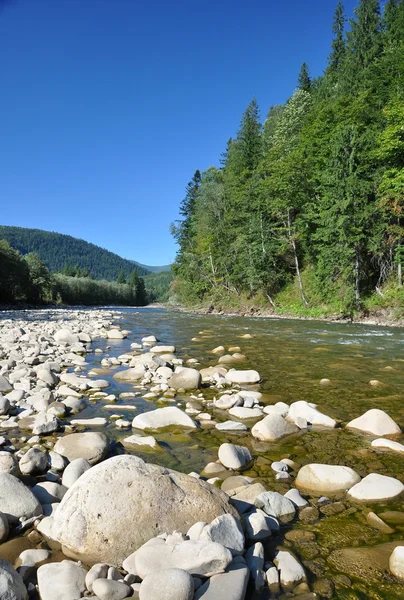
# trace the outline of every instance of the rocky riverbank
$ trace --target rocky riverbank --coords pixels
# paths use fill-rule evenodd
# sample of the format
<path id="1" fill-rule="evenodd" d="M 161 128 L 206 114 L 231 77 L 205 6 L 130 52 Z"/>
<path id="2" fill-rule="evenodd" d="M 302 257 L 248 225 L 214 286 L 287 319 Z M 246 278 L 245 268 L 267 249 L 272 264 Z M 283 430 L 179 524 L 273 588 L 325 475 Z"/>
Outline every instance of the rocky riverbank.
<path id="1" fill-rule="evenodd" d="M 114 343 L 133 335 L 119 325 L 122 313 L 97 310 L 47 310 L 38 315 L 12 313 L 0 323 L 0 600 L 58 600 L 139 598 L 143 600 L 243 600 L 296 597 L 305 600 L 317 598 L 361 598 L 352 591 L 352 572 L 370 598 L 404 598 L 404 512 L 402 508 L 404 486 L 400 479 L 384 473 L 377 455 L 387 453 L 396 458 L 404 455 L 401 428 L 385 411 L 375 407 L 346 422 L 337 421 L 307 401 L 269 401 L 260 389 L 261 375 L 257 370 L 243 368 L 246 358 L 240 346 L 252 335 L 240 332 L 237 345 L 211 348 L 211 367 L 200 368 L 197 358 L 183 359 L 170 338 L 158 341 L 152 332 L 130 342 L 130 351 L 114 356 Z M 321 435 L 340 430 L 363 438 L 363 448 L 374 455 L 365 471 L 359 460 L 357 469 L 343 464 L 296 462 L 291 455 L 271 461 L 272 451 L 283 438 L 301 442 L 315 430 Z M 204 429 L 218 438 L 216 460 L 206 464 L 201 472 L 183 473 L 157 465 L 164 448 L 158 439 L 161 432 L 183 432 L 191 437 Z M 114 411 L 109 418 L 80 415 L 95 400 Z M 112 369 L 116 383 L 133 389 L 117 394 L 107 393 L 111 382 L 101 376 Z M 357 531 L 357 547 L 341 547 L 346 528 Z M 107 428 L 111 426 L 127 433 L 121 445 L 113 444 Z M 336 528 L 332 544 L 322 537 L 326 522 Z M 150 410 L 139 412 L 137 402 L 141 397 L 151 402 Z M 90 368 L 89 358 L 93 353 L 100 356 L 100 368 Z M 272 474 L 273 485 L 259 473 L 263 467 Z M 131 421 L 118 414 L 124 408 L 135 415 Z M 375 597 L 371 587 L 373 579 L 381 581 Z M 323 378 L 318 384 L 327 388 L 331 381 Z M 189 452 L 198 452 L 198 444 L 190 444 Z M 372 379 L 370 385 L 377 388 L 380 382 Z M 243 435 L 243 444 L 237 443 L 237 435 Z"/>

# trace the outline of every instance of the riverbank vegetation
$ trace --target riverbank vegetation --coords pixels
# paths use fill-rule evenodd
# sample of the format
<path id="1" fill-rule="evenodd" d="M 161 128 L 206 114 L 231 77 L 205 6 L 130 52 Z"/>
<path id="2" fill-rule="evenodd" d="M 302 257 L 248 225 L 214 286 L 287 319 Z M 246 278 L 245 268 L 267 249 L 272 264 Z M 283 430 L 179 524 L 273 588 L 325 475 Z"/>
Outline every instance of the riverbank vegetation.
<path id="1" fill-rule="evenodd" d="M 149 301 L 143 280 L 134 269 L 126 284 L 102 280 L 96 280 L 89 276 L 77 271 L 75 276 L 58 273 L 51 273 L 37 254 L 31 253 L 23 256 L 5 240 L 0 240 L 0 304 L 26 304 L 41 305 L 46 304 L 73 305 L 99 305 L 106 304 L 117 305 L 140 306 L 146 305 Z"/>
<path id="2" fill-rule="evenodd" d="M 324 76 L 311 80 L 308 64 L 303 63 L 298 79 L 298 86 L 285 105 L 271 106 L 263 125 L 255 98 L 245 110 L 236 136 L 228 141 L 219 168 L 211 167 L 202 174 L 197 170 L 187 187 L 180 209 L 182 220 L 172 225 L 172 233 L 180 246 L 174 267 L 175 280 L 172 286 L 172 298 L 188 305 L 209 306 L 224 309 L 243 305 L 307 315 L 348 314 L 387 307 L 404 313 L 402 266 L 404 254 L 404 9 L 404 0 L 387 0 L 382 12 L 378 0 L 360 0 L 354 19 L 346 23 L 342 2 L 338 3 L 332 27 L 334 37 Z"/>

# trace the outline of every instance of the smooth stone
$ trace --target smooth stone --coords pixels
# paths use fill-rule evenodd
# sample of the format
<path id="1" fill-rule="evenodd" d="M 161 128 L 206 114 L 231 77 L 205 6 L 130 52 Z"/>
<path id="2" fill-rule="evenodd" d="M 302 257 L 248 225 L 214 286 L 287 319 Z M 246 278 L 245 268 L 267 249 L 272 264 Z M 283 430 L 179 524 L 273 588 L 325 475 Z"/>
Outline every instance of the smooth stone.
<path id="1" fill-rule="evenodd" d="M 59 426 L 59 422 L 53 414 L 45 412 L 40 412 L 36 417 L 33 425 L 32 432 L 35 435 L 43 435 L 56 432 Z"/>
<path id="2" fill-rule="evenodd" d="M 375 448 L 389 449 L 390 450 L 401 453 L 404 453 L 404 445 L 389 439 L 383 438 L 377 438 L 371 442 L 371 446 Z"/>
<path id="3" fill-rule="evenodd" d="M 4 513 L 10 523 L 14 523 L 20 520 L 24 521 L 34 517 L 42 515 L 42 508 L 40 503 L 32 492 L 17 478 L 10 474 L 0 472 L 0 511 Z"/>
<path id="4" fill-rule="evenodd" d="M 21 576 L 12 566 L 10 562 L 0 559 L 0 596 L 1 600 L 28 600 L 28 593 Z"/>
<path id="5" fill-rule="evenodd" d="M 229 414 L 237 418 L 244 419 L 254 419 L 262 417 L 263 414 L 260 408 L 247 408 L 240 406 L 235 406 L 229 410 Z"/>
<path id="6" fill-rule="evenodd" d="M 67 492 L 55 513 L 54 531 L 56 538 L 64 547 L 64 553 L 89 563 L 104 562 L 117 566 L 127 557 L 148 540 L 160 533 L 177 530 L 186 533 L 191 525 L 201 520 L 208 522 L 217 516 L 227 513 L 237 515 L 226 494 L 202 480 L 172 470 L 148 463 L 133 455 L 119 455 L 105 461 L 84 473 Z M 166 508 L 175 506 L 175 511 Z"/>
<path id="7" fill-rule="evenodd" d="M 296 425 L 289 423 L 281 416 L 275 413 L 266 415 L 266 417 L 254 425 L 251 432 L 254 437 L 261 441 L 275 441 L 285 436 L 296 433 L 300 430 Z"/>
<path id="8" fill-rule="evenodd" d="M 244 600 L 246 595 L 249 576 L 249 570 L 246 564 L 232 562 L 223 574 L 214 575 L 205 582 L 195 593 L 194 600 Z"/>
<path id="9" fill-rule="evenodd" d="M 195 422 L 183 411 L 176 407 L 166 407 L 164 408 L 160 408 L 144 413 L 137 415 L 132 422 L 132 427 L 139 429 L 158 429 L 173 425 L 189 428 L 196 428 L 197 426 Z"/>
<path id="10" fill-rule="evenodd" d="M 66 466 L 66 464 L 65 460 L 61 455 L 56 452 L 52 451 L 50 451 L 48 456 L 48 460 L 50 467 L 53 471 L 60 472 L 64 470 Z"/>
<path id="11" fill-rule="evenodd" d="M 232 515 L 226 514 L 228 515 L 222 515 L 213 520 L 210 524 L 206 525 L 200 534 L 199 539 L 218 543 L 229 549 L 233 556 L 242 554 L 244 551 L 245 540 L 243 530 L 239 520 Z"/>
<path id="12" fill-rule="evenodd" d="M 237 393 L 237 395 L 231 395 L 225 394 L 218 398 L 215 402 L 215 407 L 220 409 L 227 410 L 231 408 L 240 402 L 240 398 Z"/>
<path id="13" fill-rule="evenodd" d="M 272 533 L 269 520 L 263 510 L 257 509 L 253 512 L 251 512 L 244 515 L 244 519 L 246 530 L 246 534 L 248 539 L 255 542 L 259 541 L 263 541 L 271 537 Z"/>
<path id="14" fill-rule="evenodd" d="M 113 340 L 121 340 L 125 337 L 121 331 L 117 329 L 112 329 L 107 331 L 107 338 Z"/>
<path id="15" fill-rule="evenodd" d="M 19 555 L 18 561 L 20 567 L 32 567 L 48 559 L 50 555 L 49 551 L 45 549 L 31 549 L 25 550 Z"/>
<path id="16" fill-rule="evenodd" d="M 78 335 L 74 334 L 67 328 L 61 328 L 61 329 L 57 331 L 54 335 L 54 337 L 55 341 L 59 344 L 73 345 L 78 343 L 79 339 Z"/>
<path id="17" fill-rule="evenodd" d="M 40 566 L 37 572 L 38 586 L 42 600 L 76 600 L 80 598 L 85 590 L 85 583 L 86 571 L 76 563 L 68 560 L 63 560 L 62 562 L 50 563 Z"/>
<path id="18" fill-rule="evenodd" d="M 7 540 L 9 533 L 9 525 L 7 517 L 3 512 L 0 512 L 0 544 Z"/>
<path id="19" fill-rule="evenodd" d="M 237 470 L 245 468 L 252 462 L 253 458 L 248 448 L 228 443 L 224 443 L 219 447 L 218 454 L 219 459 L 222 464 L 227 468 Z"/>
<path id="20" fill-rule="evenodd" d="M 20 470 L 23 475 L 27 475 L 36 472 L 42 473 L 47 469 L 48 465 L 48 460 L 47 456 L 44 452 L 37 448 L 30 448 L 21 458 L 19 462 L 19 466 Z"/>
<path id="21" fill-rule="evenodd" d="M 92 590 L 95 595 L 101 600 L 122 600 L 127 597 L 131 594 L 131 589 L 129 585 L 121 581 L 117 581 L 103 578 L 99 578 L 94 581 L 92 585 Z"/>
<path id="22" fill-rule="evenodd" d="M 386 534 L 394 533 L 394 529 L 393 529 L 386 524 L 382 519 L 373 512 L 369 512 L 366 516 L 366 519 L 370 526 L 373 527 L 377 529 L 383 533 L 388 533 Z"/>
<path id="23" fill-rule="evenodd" d="M 62 480 L 62 484 L 65 488 L 69 488 L 78 480 L 81 475 L 91 468 L 90 463 L 86 459 L 82 458 L 78 458 L 69 463 L 65 469 L 63 473 Z"/>
<path id="24" fill-rule="evenodd" d="M 247 551 L 245 556 L 246 564 L 250 571 L 251 577 L 253 579 L 255 590 L 260 591 L 264 587 L 265 583 L 265 573 L 263 569 L 264 565 L 264 548 L 261 542 L 255 542 Z"/>
<path id="25" fill-rule="evenodd" d="M 297 507 L 302 508 L 303 508 L 309 505 L 308 501 L 303 498 L 300 494 L 300 492 L 295 488 L 293 488 L 286 492 L 284 496 L 293 502 Z"/>
<path id="26" fill-rule="evenodd" d="M 32 488 L 32 492 L 41 504 L 48 504 L 60 502 L 64 496 L 67 490 L 64 486 L 54 482 L 48 481 L 38 483 Z"/>
<path id="27" fill-rule="evenodd" d="M 261 493 L 266 492 L 266 488 L 259 482 L 240 488 L 230 499 L 231 503 L 237 508 L 240 513 L 243 513 L 252 510 L 255 506 L 255 500 Z"/>
<path id="28" fill-rule="evenodd" d="M 232 369 L 226 373 L 225 377 L 227 381 L 233 384 L 235 383 L 240 384 L 254 384 L 259 382 L 261 378 L 258 372 L 254 370 L 236 370 Z"/>
<path id="29" fill-rule="evenodd" d="M 298 401 L 291 404 L 288 412 L 287 419 L 296 423 L 296 418 L 302 418 L 313 425 L 323 426 L 332 428 L 336 427 L 336 421 L 330 417 L 322 413 L 314 406 L 305 401 Z"/>
<path id="30" fill-rule="evenodd" d="M 104 426 L 108 423 L 106 418 L 99 417 L 95 417 L 93 418 L 79 419 L 75 419 L 71 420 L 71 425 L 86 426 L 90 427 L 97 426 Z"/>
<path id="31" fill-rule="evenodd" d="M 401 434 L 401 429 L 389 415 L 380 409 L 371 409 L 359 417 L 349 422 L 346 426 L 348 428 L 355 429 L 376 435 L 382 437 L 388 435 L 396 435 Z"/>
<path id="32" fill-rule="evenodd" d="M 294 519 L 296 511 L 295 506 L 292 501 L 277 492 L 266 491 L 257 496 L 255 500 L 255 505 L 263 510 L 266 514 L 274 517 L 283 522 L 288 522 Z"/>
<path id="33" fill-rule="evenodd" d="M 190 527 L 190 529 L 188 530 L 186 535 L 189 539 L 194 541 L 199 539 L 200 535 L 202 532 L 204 528 L 204 527 L 209 524 L 203 521 L 199 521 Z"/>
<path id="34" fill-rule="evenodd" d="M 175 568 L 162 570 L 158 573 L 153 573 L 145 577 L 140 586 L 139 591 L 139 600 L 192 600 L 194 597 L 194 581 L 192 576 L 187 572 L 181 569 Z"/>
<path id="35" fill-rule="evenodd" d="M 404 546 L 397 546 L 393 551 L 390 557 L 389 562 L 389 568 L 391 573 L 395 576 L 401 579 L 404 579 Z"/>
<path id="36" fill-rule="evenodd" d="M 159 346 L 154 346 L 149 349 L 150 353 L 174 353 L 177 351 L 176 350 L 175 346 L 171 345 L 157 345 Z"/>
<path id="37" fill-rule="evenodd" d="M 18 462 L 14 455 L 10 452 L 4 451 L 0 451 L 0 474 L 3 473 L 12 474 L 10 475 L 18 476 L 20 475 L 20 471 Z"/>
<path id="38" fill-rule="evenodd" d="M 360 476 L 352 469 L 346 466 L 319 464 L 314 463 L 303 466 L 299 471 L 294 484 L 299 488 L 304 489 L 312 492 L 324 494 L 345 491 L 351 488 L 360 481 Z"/>
<path id="39" fill-rule="evenodd" d="M 106 579 L 108 573 L 109 565 L 105 563 L 97 563 L 92 566 L 86 575 L 85 582 L 86 587 L 89 592 L 93 592 L 93 583 L 98 579 Z"/>
<path id="40" fill-rule="evenodd" d="M 5 415 L 8 413 L 10 406 L 10 401 L 6 398 L 2 396 L 0 396 L 0 415 Z"/>
<path id="41" fill-rule="evenodd" d="M 192 575 L 201 576 L 210 576 L 224 570 L 231 563 L 232 557 L 231 552 L 226 548 L 218 543 L 202 540 L 193 541 L 189 540 L 176 544 L 172 544 L 144 545 L 135 552 L 134 563 L 137 575 L 143 580 L 149 574 L 159 572 L 164 569 L 173 568 L 179 568 L 184 570 Z M 133 560 L 130 555 L 123 563 L 123 568 L 129 572 L 131 572 Z"/>
<path id="42" fill-rule="evenodd" d="M 122 381 L 136 382 L 144 378 L 145 372 L 145 368 L 142 364 L 135 367 L 119 371 L 114 374 L 113 378 L 117 380 Z"/>
<path id="43" fill-rule="evenodd" d="M 134 434 L 122 440 L 123 446 L 148 446 L 154 449 L 158 448 L 158 444 L 156 439 L 152 436 L 143 436 L 136 434 Z"/>
<path id="44" fill-rule="evenodd" d="M 168 380 L 168 384 L 170 388 L 177 390 L 182 389 L 187 390 L 198 389 L 202 381 L 200 372 L 196 369 L 184 367 L 179 371 L 174 373 Z"/>
<path id="45" fill-rule="evenodd" d="M 216 429 L 220 431 L 245 431 L 248 429 L 246 425 L 242 423 L 235 421 L 225 421 L 227 422 L 217 423 L 215 426 Z"/>
<path id="46" fill-rule="evenodd" d="M 373 501 L 390 500 L 402 494 L 404 490 L 404 485 L 397 479 L 374 473 L 368 475 L 361 481 L 348 490 L 348 497 L 355 500 L 362 501 Z"/>
<path id="47" fill-rule="evenodd" d="M 299 562 L 289 551 L 279 550 L 276 554 L 273 562 L 277 567 L 280 573 L 280 580 L 283 591 L 288 591 L 292 589 L 300 583 L 307 580 L 303 567 Z"/>
<path id="48" fill-rule="evenodd" d="M 75 433 L 67 435 L 58 440 L 53 449 L 71 462 L 78 458 L 85 458 L 92 466 L 105 458 L 109 450 L 109 443 L 107 438 L 103 433 L 95 432 L 84 432 L 82 433 Z"/>

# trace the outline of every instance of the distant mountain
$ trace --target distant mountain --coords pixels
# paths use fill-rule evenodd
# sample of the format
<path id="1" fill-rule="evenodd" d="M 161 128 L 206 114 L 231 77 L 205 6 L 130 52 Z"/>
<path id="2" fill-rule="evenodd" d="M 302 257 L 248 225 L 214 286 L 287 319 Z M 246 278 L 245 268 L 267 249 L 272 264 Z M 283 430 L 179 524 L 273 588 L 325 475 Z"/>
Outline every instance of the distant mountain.
<path id="1" fill-rule="evenodd" d="M 8 241 L 12 247 L 20 251 L 23 255 L 32 252 L 37 252 L 50 271 L 61 271 L 65 265 L 78 266 L 82 269 L 86 269 L 96 279 L 104 279 L 112 281 L 116 281 L 120 270 L 123 269 L 127 277 L 136 268 L 140 276 L 144 276 L 152 272 L 159 272 L 169 270 L 169 267 L 151 267 L 139 264 L 135 261 L 122 258 L 118 255 L 96 245 L 68 235 L 36 229 L 8 226 L 0 226 L 0 238 Z"/>
<path id="2" fill-rule="evenodd" d="M 136 264 L 145 269 L 151 273 L 158 273 L 167 272 L 171 271 L 171 265 L 155 266 L 144 265 L 135 261 L 133 261 L 137 263 Z"/>

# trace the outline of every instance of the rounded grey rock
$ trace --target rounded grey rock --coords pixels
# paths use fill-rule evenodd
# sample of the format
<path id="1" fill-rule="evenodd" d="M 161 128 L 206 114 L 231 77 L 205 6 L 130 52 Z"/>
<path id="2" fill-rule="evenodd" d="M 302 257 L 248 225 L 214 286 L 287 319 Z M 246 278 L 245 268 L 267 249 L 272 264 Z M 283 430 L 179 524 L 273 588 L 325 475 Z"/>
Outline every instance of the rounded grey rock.
<path id="1" fill-rule="evenodd" d="M 164 600 L 192 600 L 194 596 L 194 581 L 191 575 L 187 572 L 181 569 L 174 568 L 165 570 L 146 576 L 140 586 L 139 595 L 139 600 L 160 600 L 164 597 Z"/>

